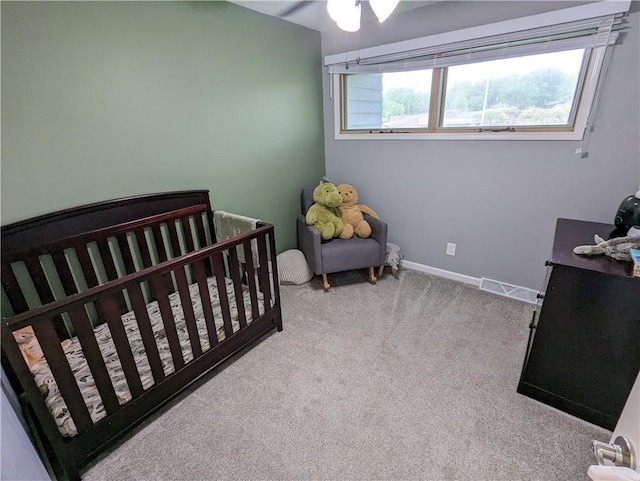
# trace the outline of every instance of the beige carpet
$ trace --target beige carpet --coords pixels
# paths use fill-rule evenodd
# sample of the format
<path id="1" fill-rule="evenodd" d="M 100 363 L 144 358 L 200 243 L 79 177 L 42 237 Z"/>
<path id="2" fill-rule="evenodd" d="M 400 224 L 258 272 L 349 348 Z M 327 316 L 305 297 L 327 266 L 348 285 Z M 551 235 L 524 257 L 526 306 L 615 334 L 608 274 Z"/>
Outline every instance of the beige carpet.
<path id="1" fill-rule="evenodd" d="M 284 332 L 272 334 L 234 360 L 203 385 L 174 402 L 119 443 L 110 454 L 102 456 L 84 473 L 84 480 L 363 480 L 384 479 L 514 481 L 587 481 L 586 470 L 593 461 L 589 446 L 592 438 L 608 441 L 611 433 L 516 393 L 533 306 L 487 293 L 470 286 L 405 269 L 397 280 L 388 274 L 373 287 L 354 275 L 333 276 L 334 289 L 325 294 L 316 282 L 295 286 L 282 286 Z"/>

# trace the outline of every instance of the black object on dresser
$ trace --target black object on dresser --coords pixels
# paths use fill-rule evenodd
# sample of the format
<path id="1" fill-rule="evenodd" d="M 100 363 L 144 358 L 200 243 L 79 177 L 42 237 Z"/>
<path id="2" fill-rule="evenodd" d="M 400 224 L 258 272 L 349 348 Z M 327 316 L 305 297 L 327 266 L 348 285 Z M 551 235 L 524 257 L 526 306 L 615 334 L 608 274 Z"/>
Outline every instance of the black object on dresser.
<path id="1" fill-rule="evenodd" d="M 550 272 L 541 309 L 535 312 L 530 328 L 530 338 L 518 388 L 518 392 L 609 430 L 614 429 L 640 368 L 640 278 L 631 277 L 632 263 L 613 260 L 605 256 L 586 257 L 573 254 L 573 247 L 580 245 L 594 245 L 594 233 L 607 240 L 616 227 L 612 225 L 558 218 L 551 259 L 547 262 Z"/>

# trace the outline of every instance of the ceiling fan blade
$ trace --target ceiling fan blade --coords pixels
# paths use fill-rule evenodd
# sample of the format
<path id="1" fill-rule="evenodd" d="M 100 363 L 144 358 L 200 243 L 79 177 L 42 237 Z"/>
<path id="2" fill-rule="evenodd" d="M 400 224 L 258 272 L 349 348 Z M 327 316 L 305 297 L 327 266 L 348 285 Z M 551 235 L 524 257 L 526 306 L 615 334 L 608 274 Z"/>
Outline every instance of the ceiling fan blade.
<path id="1" fill-rule="evenodd" d="M 313 0 L 303 0 L 305 1 L 300 1 L 296 2 L 292 5 L 283 11 L 278 15 L 281 17 L 285 17 L 289 16 L 302 9 L 313 2 Z"/>

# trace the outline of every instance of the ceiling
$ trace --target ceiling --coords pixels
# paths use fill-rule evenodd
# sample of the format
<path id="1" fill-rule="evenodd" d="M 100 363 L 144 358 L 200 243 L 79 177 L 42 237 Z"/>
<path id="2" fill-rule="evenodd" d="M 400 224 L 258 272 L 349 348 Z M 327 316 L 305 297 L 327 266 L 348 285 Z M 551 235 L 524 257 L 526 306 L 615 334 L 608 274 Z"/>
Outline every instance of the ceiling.
<path id="1" fill-rule="evenodd" d="M 293 0 L 230 0 L 232 3 L 272 16 L 321 32 L 337 28 L 335 23 L 329 16 L 326 9 L 326 0 L 309 0 L 305 1 Z M 396 12 L 416 8 L 435 3 L 440 0 L 401 0 L 400 5 L 396 8 Z M 363 24 L 372 21 L 377 21 L 373 12 L 367 5 L 363 5 L 361 21 Z"/>

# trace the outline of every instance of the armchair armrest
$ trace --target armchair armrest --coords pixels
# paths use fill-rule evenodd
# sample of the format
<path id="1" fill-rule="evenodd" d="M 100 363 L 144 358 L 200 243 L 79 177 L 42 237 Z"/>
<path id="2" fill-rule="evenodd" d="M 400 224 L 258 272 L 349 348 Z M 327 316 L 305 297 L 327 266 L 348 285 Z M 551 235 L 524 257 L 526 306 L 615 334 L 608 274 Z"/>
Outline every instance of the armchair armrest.
<path id="1" fill-rule="evenodd" d="M 304 254 L 311 268 L 316 275 L 322 274 L 321 241 L 321 237 L 319 232 L 315 227 L 307 225 L 306 222 L 305 216 L 301 215 L 297 215 L 297 222 L 298 247 Z"/>
<path id="2" fill-rule="evenodd" d="M 370 237 L 377 241 L 381 246 L 381 255 L 379 265 L 383 265 L 385 260 L 386 254 L 387 235 L 388 229 L 388 224 L 374 217 L 364 213 L 365 220 L 370 224 L 372 232 Z"/>

